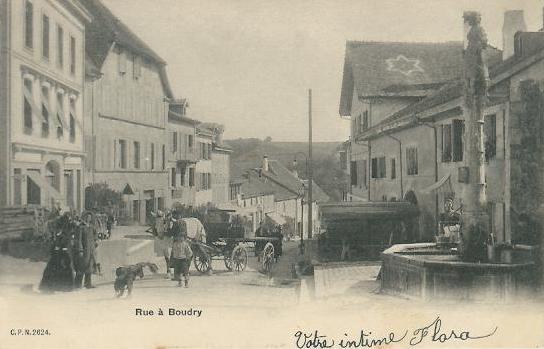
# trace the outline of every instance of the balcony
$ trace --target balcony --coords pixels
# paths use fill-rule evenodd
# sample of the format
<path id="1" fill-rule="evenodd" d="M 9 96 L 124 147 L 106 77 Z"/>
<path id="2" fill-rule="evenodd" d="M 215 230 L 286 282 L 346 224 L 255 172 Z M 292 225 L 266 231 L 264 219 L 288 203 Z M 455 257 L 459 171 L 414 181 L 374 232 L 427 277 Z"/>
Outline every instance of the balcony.
<path id="1" fill-rule="evenodd" d="M 169 159 L 170 161 L 175 162 L 181 162 L 196 163 L 197 161 L 197 157 L 196 152 L 194 148 L 189 148 L 181 147 L 183 148 L 179 148 L 174 152 L 170 152 Z"/>

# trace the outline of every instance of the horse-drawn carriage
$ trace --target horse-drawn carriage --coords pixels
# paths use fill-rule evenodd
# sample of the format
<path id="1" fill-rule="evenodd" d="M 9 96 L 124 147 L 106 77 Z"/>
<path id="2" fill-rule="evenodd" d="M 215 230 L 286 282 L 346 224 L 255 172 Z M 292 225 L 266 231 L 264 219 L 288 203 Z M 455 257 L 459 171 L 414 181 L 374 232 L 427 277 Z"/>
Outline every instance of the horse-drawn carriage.
<path id="1" fill-rule="evenodd" d="M 281 235 L 273 236 L 264 236 L 249 238 L 245 236 L 245 230 L 242 224 L 231 214 L 235 211 L 214 209 L 208 211 L 203 221 L 203 225 L 195 218 L 184 218 L 188 237 L 191 243 L 195 268 L 203 274 L 211 270 L 211 264 L 213 260 L 223 260 L 225 266 L 228 270 L 241 271 L 245 270 L 248 264 L 249 249 L 253 249 L 255 256 L 259 257 L 262 272 L 270 273 L 273 265 L 281 253 L 282 240 Z"/>

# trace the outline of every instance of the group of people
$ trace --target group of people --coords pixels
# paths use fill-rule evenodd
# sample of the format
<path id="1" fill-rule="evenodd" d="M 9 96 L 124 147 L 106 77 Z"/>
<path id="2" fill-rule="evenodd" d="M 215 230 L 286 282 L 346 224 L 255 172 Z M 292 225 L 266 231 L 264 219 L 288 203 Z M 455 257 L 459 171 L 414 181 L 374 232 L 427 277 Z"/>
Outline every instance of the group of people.
<path id="1" fill-rule="evenodd" d="M 68 212 L 61 214 L 59 211 L 59 215 L 51 220 L 49 227 L 51 236 L 50 238 L 51 244 L 50 257 L 43 274 L 39 287 L 41 292 L 70 291 L 83 287 L 90 288 L 94 287 L 91 280 L 93 272 L 100 272 L 100 265 L 97 261 L 96 254 L 97 241 L 96 232 L 91 222 L 92 216 L 88 215 L 81 218 L 74 213 Z"/>

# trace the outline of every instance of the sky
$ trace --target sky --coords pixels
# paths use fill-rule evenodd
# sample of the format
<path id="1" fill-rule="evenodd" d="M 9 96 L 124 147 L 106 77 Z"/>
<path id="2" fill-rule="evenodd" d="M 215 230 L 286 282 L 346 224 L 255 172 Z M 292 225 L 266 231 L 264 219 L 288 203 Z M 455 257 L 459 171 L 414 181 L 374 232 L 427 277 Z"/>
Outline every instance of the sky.
<path id="1" fill-rule="evenodd" d="M 492 45 L 502 48 L 502 27 L 504 10 L 523 9 L 528 30 L 539 30 L 542 26 L 543 0 L 317 0 L 214 0 L 102 0 L 110 9 L 168 63 L 167 71 L 175 96 L 189 100 L 189 116 L 204 121 L 224 124 L 226 139 L 254 137 L 262 139 L 269 136 L 275 141 L 308 141 L 308 89 L 312 88 L 313 141 L 345 141 L 349 134 L 349 121 L 340 118 L 338 114 L 346 40 L 375 41 L 405 41 L 428 42 L 462 41 L 462 15 L 464 10 L 478 10 L 482 15 L 482 23 Z"/>

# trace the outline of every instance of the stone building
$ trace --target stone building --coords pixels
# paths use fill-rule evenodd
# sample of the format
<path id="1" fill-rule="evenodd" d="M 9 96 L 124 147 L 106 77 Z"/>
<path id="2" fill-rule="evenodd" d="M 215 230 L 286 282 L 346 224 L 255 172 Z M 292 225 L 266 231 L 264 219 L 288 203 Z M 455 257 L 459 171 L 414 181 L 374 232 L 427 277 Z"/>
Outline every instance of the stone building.
<path id="1" fill-rule="evenodd" d="M 449 198 L 454 200 L 454 207 L 461 210 L 469 188 L 469 176 L 466 152 L 468 145 L 465 124 L 463 89 L 463 43 L 423 44 L 401 43 L 357 43 L 348 41 L 339 114 L 351 117 L 352 123 L 348 155 L 351 181 L 349 189 L 351 200 L 385 201 L 406 200 L 416 204 L 420 211 L 420 231 L 418 240 L 431 240 L 438 230 L 438 225 L 445 201 Z M 484 112 L 485 176 L 490 231 L 497 242 L 517 240 L 515 227 L 523 211 L 517 208 L 513 198 L 521 192 L 517 183 L 524 169 L 520 162 L 520 145 L 524 143 L 522 135 L 522 81 L 533 79 L 541 82 L 543 73 L 544 32 L 524 32 L 525 25 L 521 11 L 507 11 L 505 15 L 503 33 L 505 50 L 501 52 L 489 45 L 485 52 L 485 60 L 489 70 L 489 92 Z"/>
<path id="2" fill-rule="evenodd" d="M 39 205 L 47 207 L 57 204 L 77 210 L 82 209 L 84 176 L 83 165 L 85 154 L 83 136 L 84 81 L 85 67 L 84 63 L 85 29 L 92 19 L 92 15 L 76 0 L 63 1 L 51 0 L 1 0 L 0 8 L 0 139 L 0 206 Z"/>
<path id="3" fill-rule="evenodd" d="M 186 116 L 186 100 L 181 100 L 176 103 L 171 103 L 168 118 L 167 133 L 167 137 L 169 144 L 167 151 L 169 179 L 169 184 L 170 198 L 168 206 L 177 203 L 188 206 L 194 206 L 196 199 L 196 174 L 197 152 L 198 148 L 195 145 L 197 121 Z"/>
<path id="4" fill-rule="evenodd" d="M 319 205 L 330 199 L 314 181 L 313 186 L 313 201 L 311 205 L 308 204 L 308 182 L 298 177 L 296 171 L 291 171 L 278 161 L 264 157 L 260 164 L 250 163 L 238 164 L 231 166 L 231 170 L 238 173 L 232 173 L 231 184 L 231 198 L 234 199 L 235 195 L 244 198 L 245 182 L 251 179 L 264 183 L 268 189 L 273 195 L 274 201 L 274 210 L 267 215 L 282 224 L 284 220 L 292 226 L 288 227 L 292 233 L 298 236 L 302 233 L 306 238 L 308 235 L 308 211 L 311 206 L 312 212 L 312 229 L 314 233 L 318 233 L 320 228 L 319 211 Z M 257 218 L 257 222 L 261 221 Z"/>
<path id="5" fill-rule="evenodd" d="M 87 154 L 86 169 L 86 184 L 105 182 L 113 189 L 122 192 L 125 205 L 123 213 L 137 223 L 145 223 L 153 210 L 164 208 L 169 197 L 168 188 L 169 179 L 167 167 L 168 162 L 166 133 L 170 102 L 175 102 L 165 71 L 165 61 L 161 58 L 118 19 L 99 0 L 87 0 L 85 6 L 95 19 L 86 30 L 86 55 L 87 73 L 85 85 L 86 106 L 85 111 L 85 150 Z"/>
<path id="6" fill-rule="evenodd" d="M 197 162 L 195 168 L 195 183 L 196 189 L 195 204 L 198 206 L 205 205 L 213 202 L 212 183 L 212 149 L 214 134 L 214 132 L 206 127 L 198 126 L 196 132 L 196 142 Z"/>

